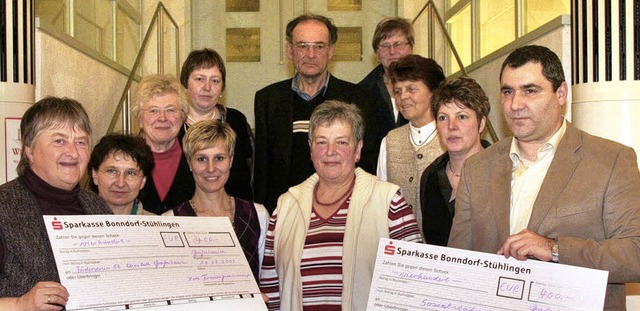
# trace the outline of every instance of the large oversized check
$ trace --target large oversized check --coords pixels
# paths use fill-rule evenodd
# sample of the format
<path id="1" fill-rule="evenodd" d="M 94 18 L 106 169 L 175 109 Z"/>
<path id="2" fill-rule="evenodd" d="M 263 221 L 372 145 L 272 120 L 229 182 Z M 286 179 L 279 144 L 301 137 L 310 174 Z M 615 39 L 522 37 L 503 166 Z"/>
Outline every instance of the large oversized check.
<path id="1" fill-rule="evenodd" d="M 70 293 L 67 310 L 118 310 L 144 308 L 148 310 L 210 310 L 214 307 L 243 310 L 266 310 L 258 287 L 228 218 L 224 217 L 162 217 L 154 216 L 86 215 L 82 216 L 44 216 L 61 281 Z"/>
<path id="2" fill-rule="evenodd" d="M 369 298 L 367 310 L 445 310 L 468 311 L 502 310 L 535 311 L 578 310 L 603 310 L 608 273 L 609 272 L 559 264 L 542 262 L 534 260 L 518 261 L 512 258 L 506 259 L 499 255 L 385 239 L 381 239 Z"/>

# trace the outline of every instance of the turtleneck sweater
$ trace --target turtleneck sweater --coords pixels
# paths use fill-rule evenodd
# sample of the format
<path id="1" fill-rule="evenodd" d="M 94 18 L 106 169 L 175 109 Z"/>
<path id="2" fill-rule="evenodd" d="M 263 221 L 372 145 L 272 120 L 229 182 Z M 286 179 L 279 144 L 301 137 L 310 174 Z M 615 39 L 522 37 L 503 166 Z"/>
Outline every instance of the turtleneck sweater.
<path id="1" fill-rule="evenodd" d="M 24 175 L 18 178 L 34 196 L 41 210 L 43 215 L 75 215 L 84 214 L 78 199 L 78 194 L 81 188 L 77 185 L 71 190 L 65 190 L 52 186 L 41 178 L 34 172 L 30 169 L 27 169 Z"/>
<path id="2" fill-rule="evenodd" d="M 26 187 L 33 195 L 36 200 L 38 207 L 41 209 L 42 215 L 73 215 L 84 214 L 83 210 L 79 203 L 78 194 L 80 191 L 80 187 L 76 185 L 73 189 L 69 191 L 52 186 L 41 178 L 29 168 L 25 171 L 24 175 L 18 177 L 18 181 Z M 0 271 L 5 263 L 5 246 L 1 237 L 0 240 Z"/>

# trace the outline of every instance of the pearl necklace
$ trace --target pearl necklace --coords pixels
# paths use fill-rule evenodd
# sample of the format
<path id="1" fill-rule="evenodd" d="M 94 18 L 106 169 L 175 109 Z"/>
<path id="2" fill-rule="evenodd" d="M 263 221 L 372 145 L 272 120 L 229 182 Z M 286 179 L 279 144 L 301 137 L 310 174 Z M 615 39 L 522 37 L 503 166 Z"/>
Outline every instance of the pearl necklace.
<path id="1" fill-rule="evenodd" d="M 191 124 L 194 124 L 198 122 L 190 115 L 188 115 L 187 118 L 190 122 L 191 120 Z M 213 120 L 216 118 L 217 112 L 216 114 L 217 108 L 214 108 L 213 113 L 210 119 L 208 120 Z"/>

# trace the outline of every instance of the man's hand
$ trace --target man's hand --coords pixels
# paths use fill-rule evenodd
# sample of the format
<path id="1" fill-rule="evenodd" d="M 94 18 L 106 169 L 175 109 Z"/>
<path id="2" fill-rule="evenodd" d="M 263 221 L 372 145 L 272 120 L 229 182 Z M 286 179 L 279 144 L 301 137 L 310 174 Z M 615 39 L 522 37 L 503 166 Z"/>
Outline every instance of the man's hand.
<path id="1" fill-rule="evenodd" d="M 505 258 L 513 257 L 519 260 L 525 260 L 532 257 L 542 261 L 552 261 L 552 248 L 555 242 L 554 240 L 540 235 L 532 231 L 525 229 L 518 233 L 507 238 L 505 242 L 498 251 L 497 254 L 506 256 Z"/>

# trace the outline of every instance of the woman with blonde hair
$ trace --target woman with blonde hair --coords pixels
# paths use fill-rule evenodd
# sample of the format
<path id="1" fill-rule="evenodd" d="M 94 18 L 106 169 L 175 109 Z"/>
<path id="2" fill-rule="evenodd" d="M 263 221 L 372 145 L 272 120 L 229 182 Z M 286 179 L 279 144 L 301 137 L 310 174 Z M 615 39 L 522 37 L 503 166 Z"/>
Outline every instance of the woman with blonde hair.
<path id="1" fill-rule="evenodd" d="M 155 165 L 141 192 L 141 200 L 145 210 L 159 215 L 183 202 L 192 196 L 195 190 L 195 184 L 186 159 L 183 154 L 181 143 L 178 137 L 181 127 L 185 120 L 189 110 L 188 102 L 182 86 L 175 77 L 167 75 L 151 75 L 143 78 L 138 87 L 136 103 L 132 110 L 135 117 L 141 129 L 141 134 L 147 144 L 151 149 Z"/>
<path id="2" fill-rule="evenodd" d="M 269 214 L 263 206 L 228 194 L 225 189 L 225 185 L 229 178 L 234 156 L 234 149 L 236 141 L 236 136 L 229 124 L 213 120 L 204 120 L 196 123 L 189 128 L 183 140 L 184 152 L 196 184 L 196 190 L 192 197 L 162 215 L 167 216 L 202 216 L 228 217 L 233 227 L 248 262 L 257 282 L 264 249 L 264 244 Z"/>

